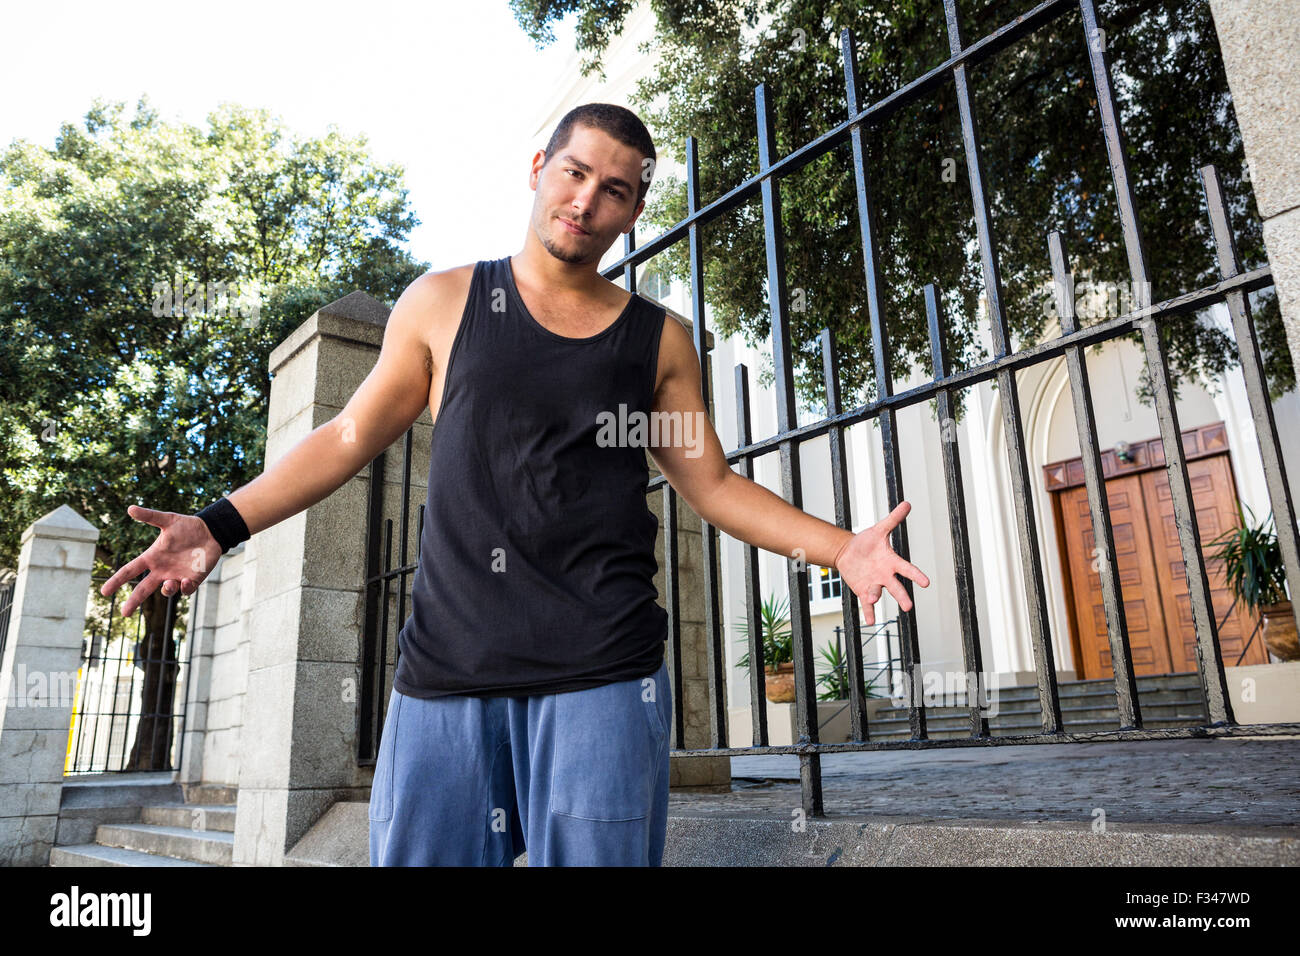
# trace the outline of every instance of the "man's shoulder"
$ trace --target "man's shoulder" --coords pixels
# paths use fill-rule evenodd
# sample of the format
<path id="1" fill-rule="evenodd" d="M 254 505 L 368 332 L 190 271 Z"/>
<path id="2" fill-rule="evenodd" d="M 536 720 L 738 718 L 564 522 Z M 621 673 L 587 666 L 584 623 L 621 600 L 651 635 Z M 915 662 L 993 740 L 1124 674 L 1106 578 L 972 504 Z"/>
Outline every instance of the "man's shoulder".
<path id="1" fill-rule="evenodd" d="M 412 282 L 412 287 L 417 288 L 419 295 L 435 299 L 448 296 L 463 295 L 467 292 L 477 263 L 468 263 L 444 269 L 427 271 Z"/>
<path id="2" fill-rule="evenodd" d="M 698 369 L 699 358 L 690 332 L 674 313 L 662 306 L 657 306 L 662 322 L 659 341 L 658 358 L 659 376 L 657 380 L 656 391 L 667 380 L 684 375 L 688 376 Z"/>
<path id="3" fill-rule="evenodd" d="M 400 296 L 389 325 L 409 328 L 413 333 L 430 342 L 430 336 L 445 338 L 457 328 L 468 297 L 469 289 L 475 263 L 445 269 L 428 271 L 411 281 Z"/>
<path id="4" fill-rule="evenodd" d="M 458 322 L 467 300 L 476 263 L 469 263 L 444 269 L 426 272 L 411 282 L 403 296 L 411 298 L 417 306 L 419 312 L 435 321 Z"/>

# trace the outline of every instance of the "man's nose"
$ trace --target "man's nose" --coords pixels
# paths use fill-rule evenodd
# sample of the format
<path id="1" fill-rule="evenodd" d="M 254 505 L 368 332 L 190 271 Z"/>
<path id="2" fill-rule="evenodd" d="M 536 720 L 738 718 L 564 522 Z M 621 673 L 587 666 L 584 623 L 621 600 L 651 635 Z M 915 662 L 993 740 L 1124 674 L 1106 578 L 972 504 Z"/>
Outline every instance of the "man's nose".
<path id="1" fill-rule="evenodd" d="M 599 198 L 598 185 L 592 181 L 583 185 L 574 196 L 572 208 L 581 215 L 594 214 L 596 202 Z"/>

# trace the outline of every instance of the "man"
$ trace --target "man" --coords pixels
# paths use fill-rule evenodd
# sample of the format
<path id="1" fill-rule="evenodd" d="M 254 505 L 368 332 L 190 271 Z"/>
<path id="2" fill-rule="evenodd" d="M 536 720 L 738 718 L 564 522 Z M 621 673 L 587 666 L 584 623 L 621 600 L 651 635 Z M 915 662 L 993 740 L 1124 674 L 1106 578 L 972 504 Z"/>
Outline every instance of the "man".
<path id="1" fill-rule="evenodd" d="M 587 104 L 568 113 L 533 159 L 529 185 L 537 192 L 523 249 L 518 254 L 422 275 L 403 292 L 390 315 L 377 364 L 337 418 L 313 431 L 259 477 L 193 517 L 133 507 L 129 514 L 162 530 L 154 544 L 104 584 L 105 596 L 145 569 L 150 571 L 122 607 L 128 615 L 153 591 L 191 593 L 225 549 L 325 498 L 402 435 L 427 406 L 434 418 L 428 496 L 410 615 L 399 634 L 399 660 L 381 739 L 370 803 L 371 865 L 508 865 L 526 848 L 533 865 L 661 865 L 666 830 L 672 702 L 664 653 L 667 620 L 654 588 L 656 523 L 646 504 L 645 446 L 672 486 L 702 518 L 741 541 L 838 570 L 844 582 L 864 600 L 867 623 L 884 588 L 906 609 L 912 606 L 896 572 L 928 587 L 926 576 L 891 550 L 887 536 L 911 508 L 904 501 L 882 522 L 856 535 L 807 514 L 730 469 L 702 402 L 699 359 L 687 330 L 667 313 L 599 276 L 598 262 L 614 240 L 631 229 L 643 208 L 656 154 L 648 132 L 633 112 L 609 104 Z M 630 437 L 624 426 L 636 417 L 698 426 Z"/>

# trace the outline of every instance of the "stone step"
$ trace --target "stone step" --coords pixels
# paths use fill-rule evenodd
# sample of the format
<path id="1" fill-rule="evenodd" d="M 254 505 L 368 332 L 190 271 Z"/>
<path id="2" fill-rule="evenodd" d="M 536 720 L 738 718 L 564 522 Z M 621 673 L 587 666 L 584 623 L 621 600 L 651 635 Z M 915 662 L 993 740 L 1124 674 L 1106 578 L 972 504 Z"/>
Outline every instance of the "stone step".
<path id="1" fill-rule="evenodd" d="M 234 838 L 234 833 L 209 830 L 196 832 L 186 827 L 142 824 L 103 824 L 97 829 L 96 842 L 102 845 L 136 850 L 155 855 L 217 865 L 231 866 Z"/>
<path id="2" fill-rule="evenodd" d="M 1194 673 L 1172 675 L 1138 676 L 1135 680 L 1140 693 L 1171 689 L 1198 688 L 1200 683 L 1199 675 Z M 1078 681 L 1058 681 L 1058 692 L 1062 694 L 1075 693 L 1086 693 L 1098 690 L 1112 690 L 1115 682 L 1110 677 Z M 1033 682 L 1013 685 L 1004 685 L 999 688 L 1002 693 L 1011 693 L 1022 692 L 1036 694 L 1038 686 Z M 887 679 L 888 671 L 881 670 L 879 676 L 883 679 Z M 894 667 L 896 676 L 902 673 L 901 667 Z"/>
<path id="3" fill-rule="evenodd" d="M 1140 702 L 1152 701 L 1157 702 L 1196 700 L 1200 698 L 1201 692 L 1199 684 L 1187 687 L 1145 688 L 1139 686 L 1138 697 Z M 1081 688 L 1058 685 L 1058 698 L 1063 701 L 1115 700 L 1114 685 L 1106 681 L 1103 685 Z M 987 688 L 987 696 L 991 697 L 995 694 L 1000 701 L 1009 702 L 1036 701 L 1039 697 L 1037 686 L 1018 686 L 1003 688 Z M 953 689 L 941 688 L 936 684 L 931 692 L 923 682 L 920 688 L 921 695 L 943 696 L 958 701 L 966 700 L 965 687 Z M 985 691 L 980 691 L 976 696 L 985 696 Z"/>
<path id="4" fill-rule="evenodd" d="M 162 802 L 182 798 L 182 788 L 172 781 L 172 772 L 108 772 L 65 775 L 62 788 L 61 806 L 65 808 L 86 808 L 142 806 L 146 802 Z"/>
<path id="5" fill-rule="evenodd" d="M 1174 719 L 1205 719 L 1205 712 L 1199 701 L 1149 703 L 1141 700 L 1141 714 L 1143 723 Z M 1061 700 L 1062 720 L 1067 723 L 1090 719 L 1110 719 L 1118 722 L 1119 714 L 1113 703 L 1109 706 L 1070 706 Z M 1030 705 L 1007 706 L 999 700 L 996 714 L 990 715 L 990 721 L 1028 717 L 1038 719 L 1041 712 L 1037 700 Z M 925 707 L 927 720 L 969 719 L 969 707 L 944 707 Z M 889 707 L 878 710 L 873 722 L 886 723 L 897 720 L 907 722 L 909 718 L 909 707 Z"/>
<path id="6" fill-rule="evenodd" d="M 1009 721 L 990 720 L 990 732 L 994 735 L 1028 734 L 1041 733 L 1042 727 L 1041 719 Z M 906 720 L 888 722 L 884 727 L 878 722 L 873 722 L 869 728 L 873 740 L 892 739 L 906 739 L 911 736 L 910 728 Z M 1069 721 L 1063 724 L 1064 731 L 1082 733 L 1120 729 L 1118 718 L 1109 720 L 1097 719 Z M 1205 718 L 1198 716 L 1164 720 L 1144 720 L 1144 730 L 1168 729 L 1202 725 Z M 934 738 L 968 737 L 970 733 L 969 723 L 959 726 L 944 725 L 936 727 L 935 722 L 927 720 L 927 736 Z"/>
<path id="7" fill-rule="evenodd" d="M 94 867 L 125 867 L 216 866 L 217 864 L 197 862 L 192 860 L 158 855 L 121 847 L 92 844 L 81 844 L 68 846 L 56 846 L 51 849 L 49 866 Z"/>
<path id="8" fill-rule="evenodd" d="M 186 804 L 221 805 L 233 807 L 237 801 L 237 787 L 233 786 L 207 783 L 199 784 L 183 783 L 179 785 L 183 793 L 183 799 Z"/>
<path id="9" fill-rule="evenodd" d="M 166 803 L 142 807 L 140 823 L 187 829 L 197 833 L 212 831 L 234 833 L 236 812 L 232 804 Z"/>
<path id="10" fill-rule="evenodd" d="M 1042 726 L 1041 716 L 1037 712 L 1008 718 L 1005 714 L 989 719 L 989 726 L 995 730 L 1003 727 Z M 1163 718 L 1144 718 L 1143 725 L 1149 727 L 1170 725 L 1181 726 L 1194 725 L 1204 720 L 1200 714 L 1181 714 Z M 1098 717 L 1073 718 L 1062 722 L 1066 729 L 1085 726 L 1090 728 L 1100 725 L 1119 726 L 1118 718 L 1115 714 Z M 926 724 L 930 727 L 969 726 L 969 713 L 936 717 L 927 711 Z M 878 727 L 885 729 L 896 726 L 909 726 L 909 719 L 904 716 L 882 720 L 871 721 L 869 725 L 873 730 Z"/>
<path id="11" fill-rule="evenodd" d="M 1175 705 L 1200 704 L 1201 698 L 1200 693 L 1163 692 L 1157 695 L 1139 694 L 1138 701 L 1144 707 L 1158 707 Z M 1116 695 L 1109 693 L 1092 693 L 1082 695 L 1058 696 L 1062 706 L 1081 708 L 1104 706 L 1115 707 Z M 1040 701 L 1037 693 L 1030 695 L 1018 695 L 1014 697 L 999 693 L 995 696 L 989 695 L 988 700 L 996 700 L 1002 709 L 1036 707 Z M 944 707 L 966 707 L 972 698 L 965 694 L 945 695 L 935 693 L 930 698 L 943 701 L 941 707 L 932 707 L 928 709 L 940 709 Z M 892 698 L 898 703 L 892 703 L 881 709 L 908 710 L 908 698 Z M 986 698 L 975 694 L 974 701 L 981 704 Z M 921 701 L 925 700 L 926 694 L 922 692 Z"/>

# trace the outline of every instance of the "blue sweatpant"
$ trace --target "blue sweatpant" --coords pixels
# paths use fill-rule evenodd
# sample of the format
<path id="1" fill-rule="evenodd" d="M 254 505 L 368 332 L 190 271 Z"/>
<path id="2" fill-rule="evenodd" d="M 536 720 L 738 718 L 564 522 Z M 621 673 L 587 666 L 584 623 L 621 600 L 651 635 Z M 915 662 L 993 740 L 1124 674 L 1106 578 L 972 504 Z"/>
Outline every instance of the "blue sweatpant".
<path id="1" fill-rule="evenodd" d="M 371 866 L 509 866 L 526 848 L 531 866 L 661 866 L 666 835 L 672 702 L 666 659 L 653 675 L 571 692 L 517 697 L 410 697 L 393 689 L 382 732 L 369 806 Z"/>

